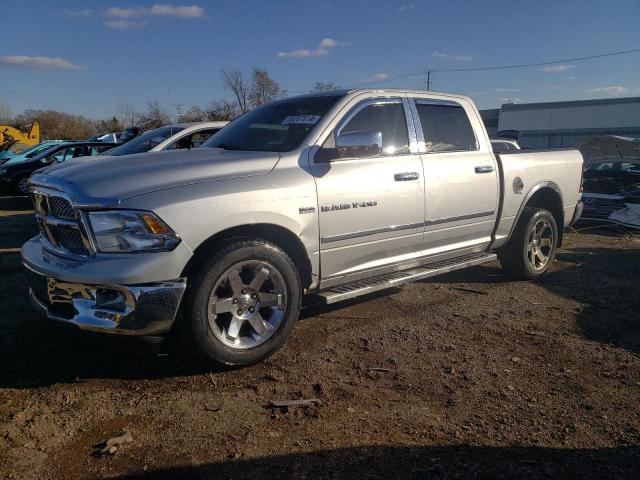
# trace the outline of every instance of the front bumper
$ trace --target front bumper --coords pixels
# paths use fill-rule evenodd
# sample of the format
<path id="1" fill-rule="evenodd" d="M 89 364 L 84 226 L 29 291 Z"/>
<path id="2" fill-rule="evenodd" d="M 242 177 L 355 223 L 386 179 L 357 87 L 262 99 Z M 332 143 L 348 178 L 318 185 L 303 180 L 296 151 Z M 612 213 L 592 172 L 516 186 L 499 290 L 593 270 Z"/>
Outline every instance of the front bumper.
<path id="1" fill-rule="evenodd" d="M 180 277 L 179 266 L 186 254 L 179 249 L 163 254 L 152 254 L 97 256 L 90 259 L 71 259 L 58 256 L 44 249 L 37 236 L 24 244 L 22 251 L 22 261 L 26 269 L 31 298 L 37 310 L 50 319 L 91 331 L 129 336 L 159 337 L 168 333 L 175 319 L 186 285 L 186 279 Z"/>
<path id="2" fill-rule="evenodd" d="M 186 285 L 186 279 L 137 285 L 91 285 L 79 283 L 72 283 L 49 277 L 27 267 L 27 277 L 31 299 L 37 310 L 51 320 L 73 325 L 81 329 L 95 332 L 135 336 L 163 336 L 168 333 L 175 319 Z"/>

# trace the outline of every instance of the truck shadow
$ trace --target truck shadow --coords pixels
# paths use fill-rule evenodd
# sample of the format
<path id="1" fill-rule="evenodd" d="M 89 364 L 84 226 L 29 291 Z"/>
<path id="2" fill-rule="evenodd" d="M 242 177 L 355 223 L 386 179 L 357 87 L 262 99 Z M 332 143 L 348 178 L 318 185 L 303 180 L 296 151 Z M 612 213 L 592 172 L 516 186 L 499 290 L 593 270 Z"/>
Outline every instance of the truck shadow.
<path id="1" fill-rule="evenodd" d="M 534 479 L 551 478 L 580 479 L 584 480 L 606 478 L 627 479 L 636 478 L 637 466 L 640 461 L 640 447 L 635 445 L 622 447 L 593 449 L 567 449 L 532 447 L 480 447 L 460 445 L 456 446 L 380 446 L 358 447 L 237 460 L 193 466 L 179 466 L 109 478 L 151 480 L 232 478 L 237 479 L 261 478 L 280 479 L 370 479 L 375 478 L 396 479 L 457 478 L 480 479 Z"/>
<path id="2" fill-rule="evenodd" d="M 626 349 L 636 354 L 640 353 L 640 249 L 572 248 L 560 251 L 557 255 L 558 264 L 553 267 L 551 271 L 538 285 L 557 295 L 582 304 L 576 315 L 576 323 L 586 338 Z M 462 271 L 453 272 L 427 281 L 431 282 L 455 284 L 498 284 L 512 281 L 496 266 L 481 266 Z"/>

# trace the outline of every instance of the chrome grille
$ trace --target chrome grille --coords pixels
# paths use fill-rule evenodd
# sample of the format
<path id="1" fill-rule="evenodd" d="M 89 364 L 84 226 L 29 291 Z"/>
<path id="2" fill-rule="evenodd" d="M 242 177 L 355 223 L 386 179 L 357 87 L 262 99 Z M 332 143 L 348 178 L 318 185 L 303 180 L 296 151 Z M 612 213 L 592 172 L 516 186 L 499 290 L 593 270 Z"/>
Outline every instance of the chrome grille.
<path id="1" fill-rule="evenodd" d="M 47 209 L 49 214 L 62 219 L 71 220 L 76 220 L 75 212 L 73 208 L 69 202 L 65 198 L 49 196 L 47 199 Z"/>
<path id="2" fill-rule="evenodd" d="M 37 221 L 41 235 L 46 247 L 59 253 L 87 256 L 89 252 L 87 247 L 88 243 L 85 239 L 75 211 L 70 201 L 59 192 L 37 188 L 32 191 L 32 195 Z"/>

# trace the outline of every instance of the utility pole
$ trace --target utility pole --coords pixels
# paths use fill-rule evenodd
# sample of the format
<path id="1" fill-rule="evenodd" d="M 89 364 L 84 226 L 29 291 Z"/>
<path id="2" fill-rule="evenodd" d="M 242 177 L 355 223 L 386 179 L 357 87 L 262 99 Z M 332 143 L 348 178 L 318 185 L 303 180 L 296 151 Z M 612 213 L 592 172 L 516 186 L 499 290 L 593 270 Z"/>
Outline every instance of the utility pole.
<path id="1" fill-rule="evenodd" d="M 179 122 L 181 121 L 182 113 L 182 108 L 183 104 L 179 103 L 177 103 L 175 104 L 176 110 L 177 121 Z"/>
<path id="2" fill-rule="evenodd" d="M 432 84 L 431 77 L 432 71 L 429 69 L 427 69 L 426 76 L 426 90 L 430 90 L 431 88 L 431 82 Z"/>

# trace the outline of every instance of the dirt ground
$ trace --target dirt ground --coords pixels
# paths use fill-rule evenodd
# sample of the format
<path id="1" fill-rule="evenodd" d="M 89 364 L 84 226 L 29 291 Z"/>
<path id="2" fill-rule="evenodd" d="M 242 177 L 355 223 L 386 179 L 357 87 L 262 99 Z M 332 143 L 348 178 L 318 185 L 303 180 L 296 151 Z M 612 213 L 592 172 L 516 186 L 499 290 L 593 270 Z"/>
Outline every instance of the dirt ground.
<path id="1" fill-rule="evenodd" d="M 22 199 L 0 198 L 0 477 L 20 479 L 122 478 L 162 479 L 225 478 L 638 478 L 640 454 L 640 239 L 629 235 L 569 233 L 552 272 L 542 284 L 507 281 L 497 263 L 473 268 L 331 308 L 313 307 L 304 312 L 285 348 L 262 364 L 236 371 L 210 372 L 181 357 L 138 358 L 107 347 L 86 336 L 46 324 L 30 309 L 18 248 L 35 231 L 29 204 Z M 96 456 L 94 445 L 128 430 L 131 438 L 112 455 Z M 291 407 L 288 411 L 266 408 L 270 401 L 319 398 L 321 405 Z"/>

